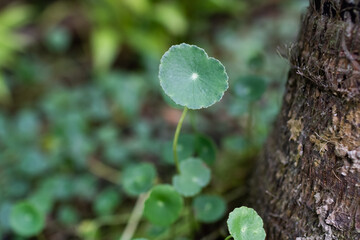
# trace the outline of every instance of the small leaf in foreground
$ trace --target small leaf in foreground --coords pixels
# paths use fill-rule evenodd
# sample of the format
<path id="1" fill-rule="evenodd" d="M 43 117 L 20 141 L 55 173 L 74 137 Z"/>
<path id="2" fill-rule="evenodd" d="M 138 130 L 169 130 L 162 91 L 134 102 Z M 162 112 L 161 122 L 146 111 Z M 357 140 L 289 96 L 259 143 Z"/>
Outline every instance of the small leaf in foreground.
<path id="1" fill-rule="evenodd" d="M 144 212 L 144 216 L 152 223 L 156 225 L 162 226 L 166 226 L 170 225 L 176 221 L 179 216 L 181 211 L 183 207 L 183 200 L 179 193 L 170 185 L 156 185 L 151 191 L 149 196 L 145 202 Z"/>
<path id="2" fill-rule="evenodd" d="M 160 84 L 167 95 L 177 104 L 193 109 L 207 108 L 220 100 L 228 87 L 228 77 L 224 67 L 221 62 L 212 57 L 208 57 L 207 53 L 202 49 L 194 45 L 182 43 L 182 44 L 173 46 L 162 56 L 159 72 Z"/>
<path id="3" fill-rule="evenodd" d="M 127 167 L 124 171 L 122 178 L 123 188 L 124 186 L 124 191 L 130 196 L 136 196 L 140 195 L 140 194 L 148 191 L 152 186 L 156 177 L 156 172 L 155 168 L 152 164 L 148 163 L 141 163 L 139 164 Z"/>
<path id="4" fill-rule="evenodd" d="M 10 225 L 14 232 L 21 236 L 30 237 L 35 235 L 42 231 L 44 227 L 45 223 L 45 217 L 31 204 L 25 201 L 20 202 L 13 206 L 10 216 Z"/>
<path id="5" fill-rule="evenodd" d="M 209 223 L 214 222 L 220 219 L 224 214 L 226 210 L 226 203 L 224 199 L 222 197 L 214 195 L 200 195 L 195 198 L 192 205 L 195 213 L 195 217 L 200 221 L 202 222 Z"/>
<path id="6" fill-rule="evenodd" d="M 245 207 L 241 207 L 239 208 L 235 208 L 229 215 L 227 222 L 228 228 L 231 235 L 235 240 L 265 240 L 266 235 L 265 231 L 263 227 L 263 222 L 261 218 L 254 209 Z"/>

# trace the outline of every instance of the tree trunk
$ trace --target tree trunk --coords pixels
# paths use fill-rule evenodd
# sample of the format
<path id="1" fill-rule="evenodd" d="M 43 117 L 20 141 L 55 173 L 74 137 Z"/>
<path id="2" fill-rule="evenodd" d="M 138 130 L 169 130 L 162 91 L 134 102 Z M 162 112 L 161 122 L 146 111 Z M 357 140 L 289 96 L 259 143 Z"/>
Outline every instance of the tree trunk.
<path id="1" fill-rule="evenodd" d="M 302 27 L 297 44 L 291 50 L 291 68 L 284 97 L 282 109 L 276 123 L 275 128 L 266 145 L 262 159 L 259 163 L 254 175 L 252 185 L 252 203 L 264 220 L 268 239 L 273 240 L 289 239 L 294 240 L 328 240 L 333 239 L 360 240 L 360 55 L 360 0 L 310 0 L 310 7 L 303 18 Z"/>

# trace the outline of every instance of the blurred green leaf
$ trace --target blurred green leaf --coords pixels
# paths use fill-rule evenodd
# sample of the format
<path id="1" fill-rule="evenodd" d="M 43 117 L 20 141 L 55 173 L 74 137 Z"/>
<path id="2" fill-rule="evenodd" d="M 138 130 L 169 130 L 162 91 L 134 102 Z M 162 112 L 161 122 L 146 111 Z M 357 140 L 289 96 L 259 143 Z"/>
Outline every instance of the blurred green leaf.
<path id="1" fill-rule="evenodd" d="M 71 33 L 67 30 L 69 29 L 60 26 L 49 29 L 46 33 L 45 38 L 45 42 L 49 50 L 56 53 L 60 53 L 64 52 L 69 48 L 71 41 Z"/>
<path id="2" fill-rule="evenodd" d="M 36 149 L 37 148 L 33 149 L 33 148 L 25 152 L 26 154 L 19 156 L 21 158 L 20 160 L 20 164 L 19 169 L 24 173 L 34 176 L 39 175 L 43 173 L 50 167 L 49 163 L 43 153 Z"/>
<path id="3" fill-rule="evenodd" d="M 216 146 L 213 140 L 210 138 L 204 135 L 199 134 L 197 135 L 196 136 L 195 149 L 197 157 L 198 157 L 202 160 L 209 165 L 211 165 L 215 162 L 216 158 L 216 150 L 217 152 Z"/>
<path id="4" fill-rule="evenodd" d="M 148 163 L 138 163 L 140 164 L 130 166 L 125 169 L 122 175 L 122 179 L 121 181 L 123 185 L 124 189 L 125 192 L 130 196 L 137 196 L 141 194 L 142 193 L 146 192 L 153 186 L 156 176 L 156 170 L 154 166 L 152 164 Z"/>
<path id="5" fill-rule="evenodd" d="M 13 205 L 13 203 L 7 201 L 5 202 L 0 203 L 0 228 L 4 230 L 8 230 L 10 227 L 10 222 L 9 222 L 11 210 Z"/>
<path id="6" fill-rule="evenodd" d="M 32 10 L 30 6 L 26 5 L 25 5 L 13 4 L 15 5 L 11 5 L 4 9 L 0 12 L 0 31 L 5 29 L 9 30 L 10 29 L 14 29 L 22 26 L 28 22 L 29 22 L 30 18 L 32 15 Z"/>
<path id="7" fill-rule="evenodd" d="M 169 32 L 175 35 L 182 35 L 187 31 L 188 25 L 186 18 L 184 14 L 181 10 L 181 7 L 173 3 L 167 2 L 163 2 L 156 5 L 155 6 L 155 10 L 154 14 L 158 21 L 165 27 L 166 27 Z"/>
<path id="8" fill-rule="evenodd" d="M 221 197 L 216 195 L 198 195 L 194 200 L 192 206 L 194 210 L 195 214 L 195 217 L 202 222 L 209 223 L 214 222 L 220 219 L 220 218 L 224 216 L 226 209 L 226 204 L 225 200 Z"/>
<path id="9" fill-rule="evenodd" d="M 93 59 L 93 63 L 95 72 L 100 73 L 107 71 L 111 66 L 115 58 L 118 53 L 121 42 L 120 36 L 114 29 L 108 28 L 97 28 L 93 30 L 91 38 L 91 48 Z"/>
<path id="10" fill-rule="evenodd" d="M 73 181 L 74 194 L 81 199 L 92 200 L 96 195 L 98 184 L 97 178 L 89 173 L 84 173 L 86 174 L 78 174 L 74 180 Z"/>
<path id="11" fill-rule="evenodd" d="M 134 118 L 139 112 L 142 101 L 141 101 L 144 97 L 145 92 L 146 88 L 144 79 L 140 75 L 132 74 L 125 74 L 117 72 L 114 72 L 109 74 L 101 79 L 100 86 L 105 90 L 109 97 L 112 105 L 112 109 L 116 110 L 120 110 L 124 117 L 130 118 Z"/>
<path id="12" fill-rule="evenodd" d="M 119 190 L 113 187 L 109 187 L 100 192 L 97 196 L 94 203 L 93 204 L 93 208 L 97 215 L 100 216 L 108 215 L 113 214 L 115 210 L 119 205 L 122 199 L 122 198 L 121 194 Z"/>
<path id="13" fill-rule="evenodd" d="M 50 213 L 54 203 L 53 195 L 49 194 L 50 193 L 43 191 L 39 190 L 34 193 L 28 198 L 29 203 L 31 203 L 39 212 L 45 216 Z"/>
<path id="14" fill-rule="evenodd" d="M 148 0 L 123 0 L 122 3 L 132 11 L 139 15 L 143 14 L 147 11 L 149 10 L 150 6 L 150 1 Z"/>
<path id="15" fill-rule="evenodd" d="M 18 203 L 12 207 L 10 218 L 10 224 L 12 229 L 18 234 L 25 237 L 30 237 L 35 235 L 42 231 L 44 227 L 45 223 L 45 219 L 43 215 L 29 202 L 24 201 Z"/>
<path id="16" fill-rule="evenodd" d="M 97 224 L 93 221 L 89 220 L 84 220 L 86 221 L 82 221 L 77 227 L 77 234 L 83 239 L 87 240 L 91 240 L 96 239 L 99 233 Z"/>
<path id="17" fill-rule="evenodd" d="M 10 196 L 15 198 L 24 197 L 29 190 L 30 190 L 31 186 L 28 181 L 21 179 L 14 179 L 11 184 L 11 188 L 9 188 L 8 187 L 7 192 Z"/>
<path id="18" fill-rule="evenodd" d="M 63 200 L 70 199 L 74 192 L 74 188 L 73 181 L 70 176 L 63 174 L 57 174 L 59 175 L 52 176 L 42 180 L 40 187 L 40 191 L 44 191 L 51 195 L 57 200 Z"/>
<path id="19" fill-rule="evenodd" d="M 18 113 L 15 123 L 15 130 L 17 134 L 17 135 L 20 139 L 33 140 L 37 138 L 40 131 L 40 121 L 39 117 L 36 112 L 29 110 L 23 110 Z"/>
<path id="20" fill-rule="evenodd" d="M 249 76 L 243 76 L 238 79 L 235 83 L 233 87 L 233 90 L 237 96 L 241 99 L 251 101 L 255 101 L 260 99 L 264 93 L 267 87 L 266 81 L 263 77 L 259 76 L 251 75 L 247 75 Z"/>
<path id="21" fill-rule="evenodd" d="M 248 140 L 241 136 L 229 136 L 223 139 L 223 148 L 226 150 L 230 152 L 239 153 L 243 153 L 249 150 L 249 148 L 250 144 Z"/>
<path id="22" fill-rule="evenodd" d="M 79 214 L 76 208 L 75 208 L 70 205 L 65 205 L 60 207 L 57 213 L 57 218 L 59 222 L 65 225 L 72 226 L 78 223 L 80 218 Z"/>

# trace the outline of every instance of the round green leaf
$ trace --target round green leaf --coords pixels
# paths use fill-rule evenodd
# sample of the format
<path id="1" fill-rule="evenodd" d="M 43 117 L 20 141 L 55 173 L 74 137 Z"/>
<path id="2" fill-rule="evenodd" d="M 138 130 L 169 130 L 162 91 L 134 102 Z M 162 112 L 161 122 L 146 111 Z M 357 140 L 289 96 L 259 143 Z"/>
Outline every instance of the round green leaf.
<path id="1" fill-rule="evenodd" d="M 140 195 L 140 194 L 148 191 L 152 186 L 156 177 L 156 172 L 155 168 L 152 164 L 148 163 L 141 163 L 139 164 L 127 167 L 124 171 L 122 177 L 122 181 L 124 189 L 125 192 L 130 196 L 136 196 Z"/>
<path id="2" fill-rule="evenodd" d="M 176 175 L 175 177 L 174 175 L 172 182 L 175 189 L 182 195 L 186 197 L 194 196 L 200 192 L 202 188 L 197 184 L 194 184 L 194 183 L 191 178 L 189 178 L 183 175 Z"/>
<path id="3" fill-rule="evenodd" d="M 196 139 L 196 143 L 195 147 L 197 155 L 200 158 L 206 163 L 210 165 L 214 163 L 216 158 L 216 146 L 212 139 L 204 135 L 198 135 Z"/>
<path id="4" fill-rule="evenodd" d="M 253 101 L 259 100 L 265 91 L 267 87 L 267 85 L 263 77 L 252 75 L 248 75 L 250 76 L 244 76 L 239 78 L 235 83 L 234 90 L 236 95 L 240 98 L 244 100 Z"/>
<path id="5" fill-rule="evenodd" d="M 190 158 L 185 160 L 180 163 L 180 170 L 181 174 L 173 177 L 173 185 L 178 192 L 184 196 L 188 197 L 189 196 L 193 196 L 200 192 L 202 187 L 206 186 L 209 183 L 211 174 L 210 170 L 203 162 L 203 161 L 197 158 Z"/>
<path id="6" fill-rule="evenodd" d="M 78 223 L 80 218 L 79 215 L 78 211 L 73 207 L 69 205 L 65 205 L 60 207 L 57 213 L 57 220 L 65 225 L 70 226 Z"/>
<path id="7" fill-rule="evenodd" d="M 74 194 L 78 197 L 82 199 L 92 200 L 96 194 L 98 183 L 97 179 L 92 175 L 88 174 L 82 174 L 81 176 L 79 173 L 73 181 L 73 188 Z"/>
<path id="8" fill-rule="evenodd" d="M 180 169 L 181 175 L 182 175 L 191 179 L 192 183 L 202 187 L 206 186 L 209 182 L 210 181 L 211 173 L 210 169 L 206 166 L 202 160 L 198 158 L 190 158 L 180 163 Z"/>
<path id="9" fill-rule="evenodd" d="M 23 172 L 32 176 L 34 176 L 39 175 L 43 173 L 49 168 L 49 164 L 46 160 L 46 158 L 44 154 L 40 151 L 36 149 L 31 149 L 25 153 L 21 160 L 19 167 Z"/>
<path id="10" fill-rule="evenodd" d="M 266 236 L 265 231 L 263 227 L 263 222 L 261 218 L 254 209 L 245 207 L 241 207 L 239 208 L 235 208 L 229 215 L 227 222 L 228 228 L 230 233 L 235 240 L 264 240 Z"/>
<path id="11" fill-rule="evenodd" d="M 54 200 L 53 195 L 49 194 L 50 193 L 43 191 L 45 190 L 39 190 L 34 193 L 28 198 L 29 203 L 31 203 L 38 211 L 44 215 L 48 214 L 51 210 L 53 206 Z"/>
<path id="12" fill-rule="evenodd" d="M 109 187 L 98 194 L 96 198 L 93 206 L 94 210 L 99 216 L 108 215 L 112 214 L 121 201 L 121 196 L 119 190 L 118 192 L 116 188 L 113 188 Z"/>
<path id="13" fill-rule="evenodd" d="M 61 174 L 53 176 L 51 176 L 48 178 L 42 180 L 41 185 L 39 191 L 44 191 L 50 194 L 56 199 L 63 200 L 71 198 L 74 192 L 74 185 L 73 180 L 70 176 Z"/>
<path id="14" fill-rule="evenodd" d="M 13 206 L 10 216 L 10 225 L 14 232 L 21 236 L 28 237 L 33 236 L 41 232 L 44 227 L 45 221 L 44 215 L 43 215 L 31 204 L 25 201 L 24 202 L 20 202 Z"/>
<path id="15" fill-rule="evenodd" d="M 154 187 L 151 191 L 149 196 L 145 202 L 144 211 L 144 216 L 152 223 L 156 225 L 162 226 L 166 226 L 170 225 L 176 221 L 179 216 L 181 211 L 183 207 L 183 200 L 179 193 L 170 185 L 159 185 Z"/>
<path id="16" fill-rule="evenodd" d="M 67 29 L 63 27 L 55 27 L 57 28 L 53 28 L 48 31 L 45 37 L 46 44 L 49 49 L 50 50 L 54 52 L 59 53 L 63 52 L 67 50 L 70 44 L 71 40 L 71 34 L 68 29 Z"/>
<path id="17" fill-rule="evenodd" d="M 204 50 L 194 45 L 183 44 L 172 46 L 163 56 L 161 60 L 159 72 L 160 84 L 167 95 L 177 104 L 188 107 L 190 109 L 197 109 L 206 108 L 221 100 L 222 96 L 228 87 L 228 77 L 224 66 L 217 59 L 208 56 Z"/>
<path id="18" fill-rule="evenodd" d="M 193 208 L 197 219 L 202 222 L 209 223 L 214 222 L 220 219 L 224 214 L 226 210 L 226 203 L 222 197 L 214 195 L 200 195 L 195 198 L 193 202 Z"/>

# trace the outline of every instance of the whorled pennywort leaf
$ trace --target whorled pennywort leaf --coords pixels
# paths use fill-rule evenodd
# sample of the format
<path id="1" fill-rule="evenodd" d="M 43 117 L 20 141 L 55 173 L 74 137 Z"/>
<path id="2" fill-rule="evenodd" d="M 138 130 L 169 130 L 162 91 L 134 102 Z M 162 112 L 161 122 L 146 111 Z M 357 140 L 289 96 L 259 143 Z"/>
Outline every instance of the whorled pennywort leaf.
<path id="1" fill-rule="evenodd" d="M 139 164 L 130 166 L 125 169 L 123 173 L 122 180 L 124 191 L 130 196 L 136 196 L 140 195 L 140 194 L 148 191 L 152 186 L 155 180 L 156 176 L 156 170 L 154 166 L 152 164 L 148 163 L 141 163 Z"/>
<path id="2" fill-rule="evenodd" d="M 163 56 L 161 60 L 159 72 L 160 84 L 165 92 L 175 103 L 189 108 L 190 109 L 197 109 L 206 108 L 221 100 L 222 96 L 228 87 L 228 77 L 224 66 L 216 59 L 208 56 L 204 50 L 194 45 L 182 43 L 182 44 L 172 46 Z"/>
<path id="3" fill-rule="evenodd" d="M 45 218 L 43 214 L 39 211 L 30 203 L 26 201 L 22 201 L 13 206 L 10 215 L 10 225 L 14 232 L 21 236 L 26 237 L 30 237 L 35 235 L 42 231 L 44 227 L 45 223 Z"/>
<path id="4" fill-rule="evenodd" d="M 171 186 L 166 184 L 164 185 L 158 185 L 154 187 L 151 191 L 149 196 L 146 200 L 144 206 L 144 215 L 152 224 L 162 226 L 167 226 L 173 224 L 177 220 L 184 205 L 183 200 L 179 193 Z"/>
<path id="5" fill-rule="evenodd" d="M 266 235 L 265 231 L 263 227 L 263 222 L 261 218 L 254 209 L 245 207 L 241 207 L 239 208 L 235 208 L 229 215 L 227 222 L 228 228 L 231 235 L 235 240 L 265 240 Z"/>
<path id="6" fill-rule="evenodd" d="M 192 205 L 193 209 L 194 210 L 196 219 L 197 219 L 202 222 L 209 223 L 214 222 L 220 219 L 224 214 L 226 210 L 226 204 L 225 200 L 221 197 L 216 195 L 211 195 L 203 194 L 205 195 L 200 195 L 195 198 Z"/>
<path id="7" fill-rule="evenodd" d="M 186 197 L 194 196 L 200 192 L 202 188 L 197 184 L 194 184 L 194 183 L 191 178 L 187 178 L 186 176 L 182 175 L 177 175 L 173 177 L 172 182 L 173 185 L 177 192 Z"/>
<path id="8" fill-rule="evenodd" d="M 173 185 L 176 190 L 182 195 L 187 197 L 195 195 L 200 192 L 202 188 L 206 186 L 209 183 L 211 175 L 211 171 L 201 159 L 195 158 L 188 158 L 180 163 L 180 174 L 173 176 Z"/>

